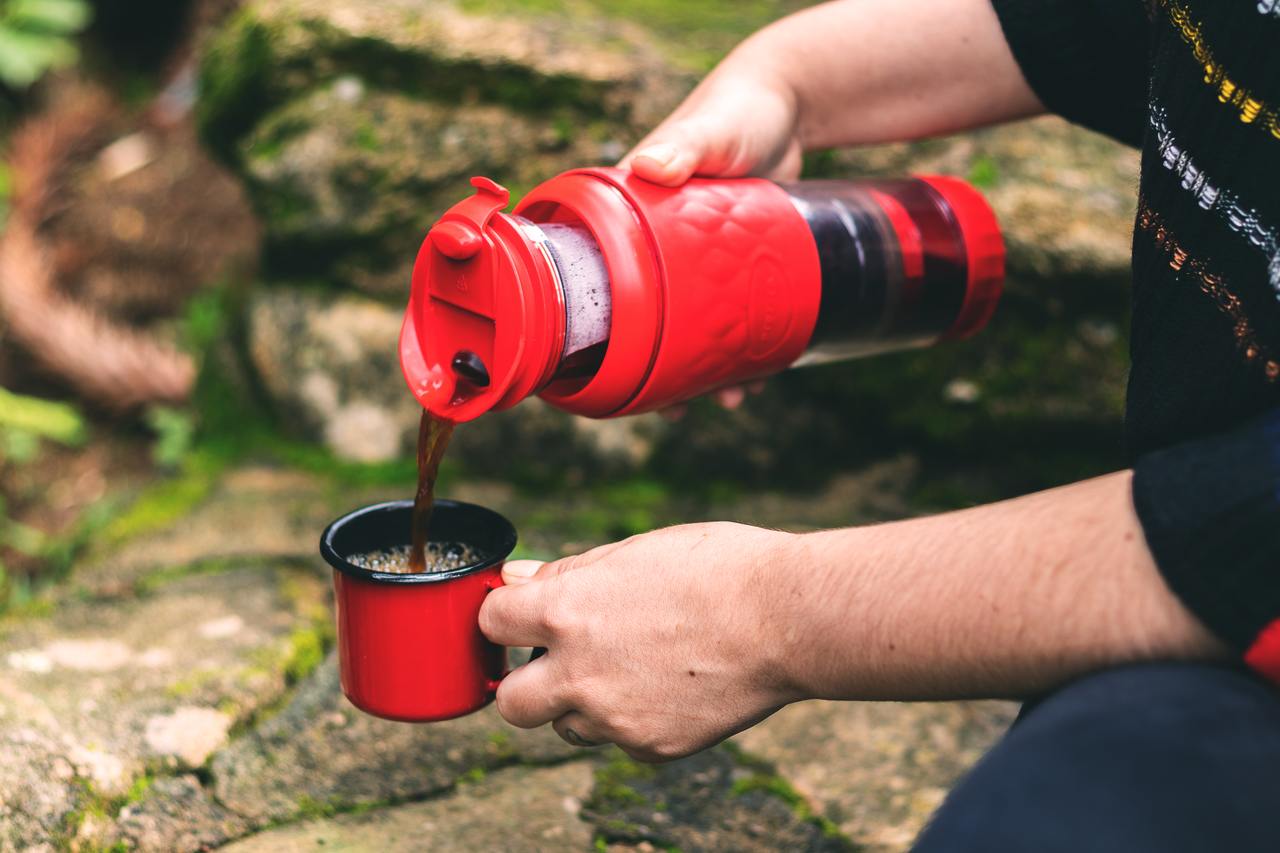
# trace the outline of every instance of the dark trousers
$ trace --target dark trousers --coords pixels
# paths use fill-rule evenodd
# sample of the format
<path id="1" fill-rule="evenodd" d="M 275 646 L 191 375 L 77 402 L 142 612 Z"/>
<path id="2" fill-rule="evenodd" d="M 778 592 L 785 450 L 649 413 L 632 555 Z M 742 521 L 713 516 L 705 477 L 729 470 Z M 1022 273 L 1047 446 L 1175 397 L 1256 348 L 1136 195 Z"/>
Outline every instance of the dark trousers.
<path id="1" fill-rule="evenodd" d="M 1009 732 L 952 792 L 917 842 L 917 853 L 1032 851 L 1039 853 L 1098 851 L 1122 853 L 1200 853 L 1204 851 L 1280 852 L 1280 691 L 1243 671 L 1187 664 L 1156 664 L 1118 668 L 1082 679 L 1027 707 Z"/>

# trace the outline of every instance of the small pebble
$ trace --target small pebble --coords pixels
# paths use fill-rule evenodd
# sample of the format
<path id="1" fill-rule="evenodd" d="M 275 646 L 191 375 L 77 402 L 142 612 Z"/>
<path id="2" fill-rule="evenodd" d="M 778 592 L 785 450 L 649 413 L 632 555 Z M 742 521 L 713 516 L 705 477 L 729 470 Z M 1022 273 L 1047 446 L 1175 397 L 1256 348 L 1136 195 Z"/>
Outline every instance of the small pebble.
<path id="1" fill-rule="evenodd" d="M 430 542 L 426 549 L 426 573 L 436 573 L 450 571 L 461 568 L 479 560 L 480 556 L 473 548 L 459 543 L 448 543 Z M 361 568 L 376 572 L 402 574 L 413 574 L 409 564 L 411 547 L 406 545 L 347 557 L 349 562 Z"/>

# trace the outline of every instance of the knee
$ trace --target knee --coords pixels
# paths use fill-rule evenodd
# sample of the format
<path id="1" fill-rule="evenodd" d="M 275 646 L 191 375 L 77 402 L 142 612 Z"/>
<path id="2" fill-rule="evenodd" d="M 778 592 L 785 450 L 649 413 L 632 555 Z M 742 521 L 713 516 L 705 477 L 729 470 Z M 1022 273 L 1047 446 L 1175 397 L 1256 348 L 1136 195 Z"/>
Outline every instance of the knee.
<path id="1" fill-rule="evenodd" d="M 1265 729 L 1280 726 L 1280 695 L 1270 686 L 1242 670 L 1199 664 L 1159 663 L 1121 667 L 1097 673 L 1068 684 L 1039 702 L 1010 733 L 1010 739 L 1044 740 L 1050 744 L 1109 742 L 1120 738 L 1130 748 L 1149 742 L 1167 744 L 1167 739 L 1181 731 L 1194 736 L 1190 742 L 1203 742 L 1214 733 L 1229 734 L 1240 731 L 1241 725 Z"/>
<path id="2" fill-rule="evenodd" d="M 1082 679 L 1045 698 L 1010 731 L 950 796 L 921 840 L 921 850 L 1160 850 L 1215 849 L 1221 841 L 1273 814 L 1280 802 L 1272 777 L 1280 757 L 1280 693 L 1242 672 L 1208 666 L 1159 664 L 1119 668 Z"/>

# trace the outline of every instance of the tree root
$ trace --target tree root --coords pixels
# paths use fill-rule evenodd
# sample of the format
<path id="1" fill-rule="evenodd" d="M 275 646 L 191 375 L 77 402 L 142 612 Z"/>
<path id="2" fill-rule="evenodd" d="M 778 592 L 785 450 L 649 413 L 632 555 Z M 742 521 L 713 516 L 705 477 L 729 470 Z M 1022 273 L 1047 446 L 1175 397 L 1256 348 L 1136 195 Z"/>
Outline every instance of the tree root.
<path id="1" fill-rule="evenodd" d="M 125 412 L 152 402 L 182 402 L 190 397 L 197 371 L 191 357 L 173 347 L 115 323 L 66 298 L 55 289 L 56 267 L 39 231 L 54 202 L 58 176 L 78 147 L 99 131 L 112 112 L 104 95 L 79 95 L 74 101 L 27 120 L 11 137 L 10 165 L 17 184 L 8 222 L 0 238 L 0 315 L 4 322 L 4 334 L 28 352 L 42 367 L 65 380 L 83 397 L 112 411 Z"/>

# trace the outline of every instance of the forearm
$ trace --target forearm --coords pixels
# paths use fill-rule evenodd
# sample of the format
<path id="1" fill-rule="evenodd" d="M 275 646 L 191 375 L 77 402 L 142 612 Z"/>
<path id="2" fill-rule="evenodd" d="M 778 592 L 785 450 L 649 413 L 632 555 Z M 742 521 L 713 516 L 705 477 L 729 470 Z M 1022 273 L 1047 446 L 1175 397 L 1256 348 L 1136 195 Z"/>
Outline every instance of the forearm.
<path id="1" fill-rule="evenodd" d="M 1031 695 L 1086 672 L 1111 665 L 1155 659 L 1219 659 L 1226 651 L 1185 609 L 1161 580 L 1132 507 L 1128 471 L 1013 500 L 928 518 L 799 536 L 790 543 L 771 583 L 781 585 L 770 619 L 783 630 L 785 678 L 797 696 L 873 699 L 923 699 Z"/>
<path id="2" fill-rule="evenodd" d="M 927 4 L 897 0 L 837 0 L 798 13 L 769 26 L 743 43 L 725 62 L 724 68 L 777 76 L 796 99 L 799 138 L 806 149 L 902 140 L 944 133 L 1032 115 L 1044 111 L 1015 62 L 988 0 L 939 0 Z"/>

